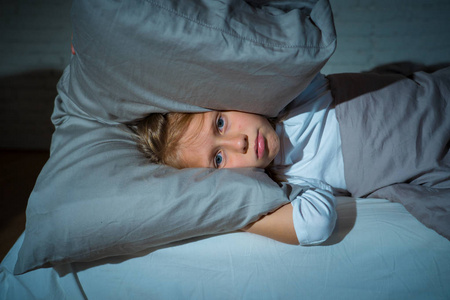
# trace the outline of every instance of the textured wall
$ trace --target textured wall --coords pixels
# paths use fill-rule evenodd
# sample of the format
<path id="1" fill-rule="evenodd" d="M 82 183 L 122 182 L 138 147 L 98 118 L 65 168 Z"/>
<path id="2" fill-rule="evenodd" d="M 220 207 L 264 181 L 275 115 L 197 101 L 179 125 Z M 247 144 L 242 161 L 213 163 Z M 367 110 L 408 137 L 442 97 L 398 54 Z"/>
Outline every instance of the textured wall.
<path id="1" fill-rule="evenodd" d="M 70 35 L 71 31 L 69 16 L 71 1 L 65 0 L 16 0 L 12 1 L 0 0 L 0 148 L 48 149 L 53 128 L 49 120 L 56 91 L 55 86 L 64 67 L 68 64 L 70 57 Z M 338 36 L 338 49 L 324 69 L 323 73 L 354 72 L 368 70 L 381 64 L 402 61 L 411 61 L 426 64 L 433 64 L 450 61 L 450 1 L 446 0 L 330 0 L 333 8 Z"/>
<path id="2" fill-rule="evenodd" d="M 324 73 L 355 72 L 364 71 L 383 64 L 395 62 L 407 61 L 429 65 L 450 62 L 450 1 L 446 0 L 330 0 L 333 9 L 338 39 L 338 45 L 337 50 L 323 70 Z"/>
<path id="3" fill-rule="evenodd" d="M 61 70 L 68 64 L 69 58 L 71 29 L 69 15 L 70 11 L 71 1 L 63 0 L 16 0 L 12 1 L 0 0 L 0 6 L 0 76 L 8 75 L 26 72 L 33 70 L 52 69 Z"/>

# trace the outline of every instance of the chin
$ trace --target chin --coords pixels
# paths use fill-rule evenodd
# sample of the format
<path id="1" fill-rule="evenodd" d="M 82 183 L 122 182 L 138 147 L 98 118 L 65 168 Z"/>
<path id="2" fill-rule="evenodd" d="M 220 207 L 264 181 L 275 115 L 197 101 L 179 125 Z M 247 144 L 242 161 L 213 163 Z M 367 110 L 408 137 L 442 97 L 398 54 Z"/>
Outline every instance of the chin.
<path id="1" fill-rule="evenodd" d="M 262 164 L 259 168 L 265 169 L 266 168 L 270 166 L 271 164 L 271 162 L 266 162 Z"/>

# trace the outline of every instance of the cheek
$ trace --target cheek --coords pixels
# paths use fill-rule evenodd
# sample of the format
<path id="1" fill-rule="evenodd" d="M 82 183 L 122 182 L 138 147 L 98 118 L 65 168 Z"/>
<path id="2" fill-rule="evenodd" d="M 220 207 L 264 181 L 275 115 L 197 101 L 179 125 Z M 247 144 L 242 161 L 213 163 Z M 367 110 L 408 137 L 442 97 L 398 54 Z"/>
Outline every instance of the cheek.
<path id="1" fill-rule="evenodd" d="M 229 168 L 237 168 L 254 167 L 258 167 L 256 164 L 256 162 L 252 160 L 249 156 L 245 155 L 234 155 L 228 158 L 229 160 L 226 167 Z"/>
<path id="2" fill-rule="evenodd" d="M 271 153 L 274 157 L 279 152 L 280 146 L 280 141 L 278 135 L 275 133 L 270 136 L 270 141 L 269 141 L 271 145 L 270 144 L 270 149 L 272 153 Z"/>

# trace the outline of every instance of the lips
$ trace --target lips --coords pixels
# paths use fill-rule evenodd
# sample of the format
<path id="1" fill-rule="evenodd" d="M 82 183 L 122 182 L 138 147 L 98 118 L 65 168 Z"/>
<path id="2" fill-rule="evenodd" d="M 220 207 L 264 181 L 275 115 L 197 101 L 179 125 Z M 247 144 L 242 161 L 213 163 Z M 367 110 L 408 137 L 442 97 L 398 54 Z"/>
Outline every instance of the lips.
<path id="1" fill-rule="evenodd" d="M 265 143 L 264 138 L 262 134 L 258 132 L 255 142 L 255 148 L 256 154 L 258 159 L 260 159 L 264 156 L 265 150 Z"/>

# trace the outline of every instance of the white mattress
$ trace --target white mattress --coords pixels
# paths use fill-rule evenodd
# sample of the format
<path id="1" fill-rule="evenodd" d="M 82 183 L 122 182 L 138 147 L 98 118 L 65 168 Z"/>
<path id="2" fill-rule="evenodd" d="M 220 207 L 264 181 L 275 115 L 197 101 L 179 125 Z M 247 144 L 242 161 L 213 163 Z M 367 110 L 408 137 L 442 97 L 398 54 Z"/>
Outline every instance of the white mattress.
<path id="1" fill-rule="evenodd" d="M 408 213 L 402 205 L 378 199 L 355 199 L 341 196 L 338 200 L 338 225 L 330 240 L 324 246 L 304 247 L 287 245 L 259 236 L 241 232 L 227 234 L 191 241 L 153 250 L 131 257 L 110 258 L 98 262 L 69 264 L 53 268 L 40 269 L 18 276 L 11 275 L 22 239 L 18 240 L 2 263 L 0 271 L 0 299 L 122 299 L 436 299 L 450 299 L 450 241 L 427 228 Z"/>

